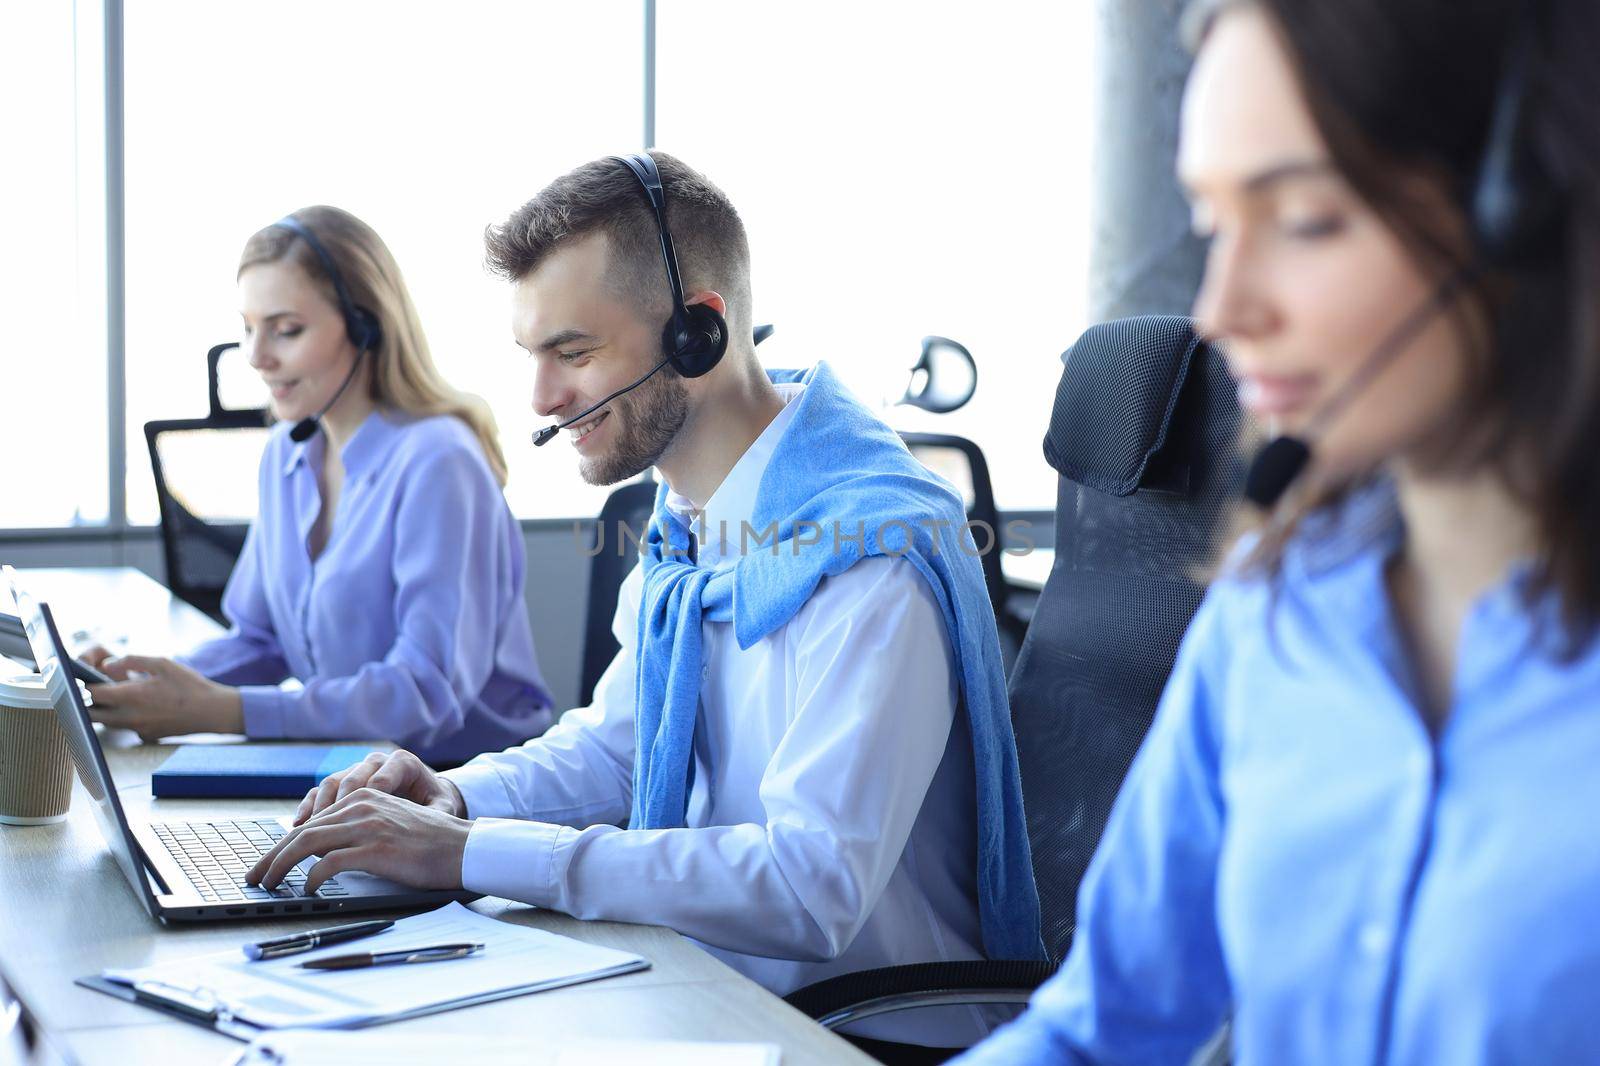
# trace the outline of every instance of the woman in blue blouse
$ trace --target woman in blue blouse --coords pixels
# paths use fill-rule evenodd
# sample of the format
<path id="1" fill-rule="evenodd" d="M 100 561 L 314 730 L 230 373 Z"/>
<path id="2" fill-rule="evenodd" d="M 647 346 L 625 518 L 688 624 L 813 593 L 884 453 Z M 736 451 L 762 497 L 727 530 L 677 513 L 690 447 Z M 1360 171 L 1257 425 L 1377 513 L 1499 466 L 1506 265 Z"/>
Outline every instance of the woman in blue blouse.
<path id="1" fill-rule="evenodd" d="M 501 492 L 507 469 L 483 401 L 454 391 L 439 375 L 396 261 L 373 229 L 343 210 L 322 206 L 303 209 L 249 238 L 238 271 L 247 354 L 269 388 L 276 425 L 259 468 L 260 512 L 223 596 L 232 631 L 176 660 L 92 655 L 118 683 L 93 689 L 98 719 L 152 737 L 202 731 L 241 732 L 253 737 L 385 738 L 423 751 L 432 762 L 455 762 L 541 734 L 550 721 L 550 699 L 538 670 L 523 595 L 524 541 Z M 301 688 L 278 687 L 287 678 L 300 679 Z"/>
<path id="2" fill-rule="evenodd" d="M 1600 1060 L 1600 642 L 1600 70 L 1596 4 L 1562 0 L 1219 0 L 1197 10 L 1198 54 L 1184 102 L 1179 170 L 1211 248 L 1196 317 L 1225 347 L 1245 408 L 1271 432 L 1311 436 L 1312 460 L 1254 533 L 1235 548 L 1187 635 L 1152 729 L 1129 774 L 1080 893 L 1070 957 L 1023 1017 L 961 1060 L 966 1063 L 1183 1063 L 1230 1017 L 1236 1063 L 1558 1064 Z M 1507 171 L 1521 220 L 1505 226 Z"/>

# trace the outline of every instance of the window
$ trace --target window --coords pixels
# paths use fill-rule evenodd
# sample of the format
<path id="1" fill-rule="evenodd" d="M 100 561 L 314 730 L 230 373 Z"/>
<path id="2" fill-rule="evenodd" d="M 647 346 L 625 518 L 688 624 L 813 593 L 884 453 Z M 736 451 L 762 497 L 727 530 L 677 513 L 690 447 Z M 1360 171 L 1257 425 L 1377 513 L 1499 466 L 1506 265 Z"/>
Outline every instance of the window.
<path id="1" fill-rule="evenodd" d="M 607 491 L 583 485 L 570 462 L 532 447 L 532 365 L 510 337 L 507 285 L 482 269 L 482 234 L 554 177 L 586 159 L 639 145 L 643 91 L 641 7 L 636 3 L 530 4 L 517 0 L 441 5 L 373 0 L 287 0 L 267 5 L 219 4 L 205 0 L 130 5 L 126 21 L 128 518 L 134 524 L 154 523 L 158 516 L 141 428 L 147 420 L 205 413 L 204 354 L 211 345 L 240 335 L 234 271 L 249 234 L 298 207 L 321 202 L 345 207 L 372 225 L 396 254 L 442 372 L 452 384 L 487 398 L 495 410 L 512 474 L 507 496 L 521 516 L 594 514 Z"/>
<path id="2" fill-rule="evenodd" d="M 103 87 L 103 32 L 98 5 L 27 0 L 0 7 L 0 99 L 7 99 L 7 143 L 16 150 L 0 178 L 6 206 L 6 236 L 0 243 L 0 291 L 6 292 L 8 311 L 0 364 L 3 368 L 3 424 L 10 457 L 0 472 L 0 528 L 103 525 L 108 514 L 105 282 Z"/>
<path id="3" fill-rule="evenodd" d="M 1092 107 L 1092 3 L 1004 6 L 960 4 L 878 5 L 822 0 L 803 5 L 748 4 L 733 0 L 662 3 L 658 29 L 657 142 L 721 185 L 740 209 L 751 237 L 756 320 L 778 328 L 760 350 L 770 366 L 800 366 L 825 358 L 868 405 L 878 405 L 895 428 L 961 434 L 983 445 L 1002 509 L 1052 509 L 1057 479 L 1040 452 L 1064 350 L 1085 326 Z M 979 365 L 975 399 L 950 416 L 885 406 L 902 395 L 923 335 L 949 336 L 970 348 Z"/>
<path id="4" fill-rule="evenodd" d="M 444 376 L 491 402 L 512 472 L 507 496 L 521 517 L 594 515 L 608 490 L 583 485 L 568 457 L 530 447 L 532 366 L 510 338 L 507 285 L 483 271 L 481 232 L 577 162 L 638 147 L 644 123 L 643 5 L 634 0 L 566 5 L 477 0 L 449 8 L 408 0 L 284 0 L 267 6 L 180 0 L 126 5 L 122 64 L 107 59 L 102 12 L 124 5 L 21 0 L 0 9 L 0 91 L 29 105 L 12 112 L 12 139 L 28 146 L 28 163 L 3 177 L 12 226 L 0 251 L 0 286 L 26 298 L 5 339 L 6 395 L 58 399 L 7 407 L 9 438 L 48 440 L 65 478 L 0 474 L 0 528 L 154 524 L 158 519 L 142 424 L 205 412 L 204 352 L 239 335 L 234 271 L 241 246 L 254 230 L 307 203 L 337 203 L 372 223 L 397 255 Z M 654 139 L 721 183 L 743 212 L 754 248 L 755 319 L 779 327 L 761 351 L 767 365 L 804 365 L 826 357 L 858 394 L 899 428 L 959 433 L 983 443 L 1003 508 L 1050 508 L 1056 481 L 1039 454 L 1062 351 L 1085 325 L 1094 5 L 865 5 L 826 0 L 796 7 L 720 0 L 658 0 Z M 979 360 L 979 391 L 967 408 L 946 417 L 892 405 L 926 334 L 949 335 Z M 105 101 L 122 102 L 124 162 L 108 183 Z M 107 317 L 107 267 L 125 276 L 125 320 Z M 254 377 L 247 369 L 224 383 L 224 398 L 252 400 Z M 240 479 L 239 461 L 207 455 L 223 479 Z M 125 423 L 121 446 L 108 437 L 108 401 Z"/>

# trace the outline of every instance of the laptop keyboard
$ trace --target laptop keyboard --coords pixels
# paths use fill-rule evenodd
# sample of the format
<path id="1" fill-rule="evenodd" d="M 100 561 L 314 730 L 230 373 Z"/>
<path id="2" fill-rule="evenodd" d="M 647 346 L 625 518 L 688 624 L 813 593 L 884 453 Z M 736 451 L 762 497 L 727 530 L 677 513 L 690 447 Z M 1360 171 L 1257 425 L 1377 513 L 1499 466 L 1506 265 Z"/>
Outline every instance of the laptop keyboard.
<path id="1" fill-rule="evenodd" d="M 269 819 L 214 822 L 153 822 L 150 827 L 207 902 L 251 901 L 304 897 L 306 873 L 296 866 L 276 889 L 270 890 L 245 883 L 245 874 L 286 832 L 277 821 Z M 347 896 L 347 889 L 331 877 L 316 891 L 317 898 Z"/>

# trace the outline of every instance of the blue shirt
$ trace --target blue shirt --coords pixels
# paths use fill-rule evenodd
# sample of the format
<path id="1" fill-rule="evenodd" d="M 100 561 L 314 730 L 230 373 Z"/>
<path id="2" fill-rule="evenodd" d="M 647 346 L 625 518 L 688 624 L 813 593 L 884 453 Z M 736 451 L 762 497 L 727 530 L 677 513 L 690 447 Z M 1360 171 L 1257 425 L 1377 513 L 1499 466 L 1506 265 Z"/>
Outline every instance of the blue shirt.
<path id="1" fill-rule="evenodd" d="M 1448 717 L 1436 738 L 1424 724 L 1409 663 L 1388 606 L 1382 571 L 1404 536 L 1391 492 L 1374 488 L 1299 537 L 1287 553 L 1276 604 L 1264 580 L 1224 579 L 1214 586 L 1187 634 L 1153 726 L 1127 778 L 1080 892 L 1075 941 L 1062 971 L 1037 993 L 1027 1014 L 960 1061 L 965 1064 L 1067 1062 L 1184 1063 L 1231 1012 L 1236 1063 L 1561 1064 L 1600 1060 L 1600 648 L 1591 642 L 1573 661 L 1562 661 L 1552 595 L 1530 609 L 1520 593 L 1528 571 L 1522 567 L 1473 605 L 1462 630 Z"/>
<path id="2" fill-rule="evenodd" d="M 322 505 L 316 474 L 324 454 L 325 434 L 295 445 L 281 423 L 270 437 L 259 471 L 260 511 L 224 593 L 223 608 L 233 625 L 228 635 L 192 650 L 182 661 L 214 680 L 241 687 L 245 732 L 255 737 L 388 738 L 432 761 L 458 761 L 539 735 L 549 725 L 551 700 L 538 670 L 523 593 L 525 562 L 522 535 L 473 433 L 455 416 L 416 418 L 374 411 L 343 448 L 344 484 L 326 546 L 314 563 L 306 546 Z M 288 676 L 304 682 L 299 690 L 277 687 Z"/>

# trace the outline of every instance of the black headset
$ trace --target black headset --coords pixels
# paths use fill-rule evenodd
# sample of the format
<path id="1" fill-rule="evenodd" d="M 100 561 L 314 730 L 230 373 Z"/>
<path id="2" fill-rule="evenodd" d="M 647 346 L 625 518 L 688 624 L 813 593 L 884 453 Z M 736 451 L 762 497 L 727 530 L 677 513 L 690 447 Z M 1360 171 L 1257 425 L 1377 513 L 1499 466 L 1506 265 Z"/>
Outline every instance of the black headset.
<path id="1" fill-rule="evenodd" d="M 644 375 L 563 421 L 534 432 L 534 446 L 542 446 L 552 440 L 562 429 L 581 422 L 617 398 L 641 386 L 669 364 L 684 378 L 696 378 L 710 372 L 721 360 L 726 351 L 728 332 L 724 317 L 708 304 L 686 305 L 673 244 L 666 220 L 664 188 L 655 161 L 647 153 L 611 157 L 627 167 L 644 189 L 656 219 L 662 254 L 673 300 L 672 316 L 663 328 L 662 339 L 663 357 Z"/>
<path id="2" fill-rule="evenodd" d="M 1499 79 L 1486 142 L 1466 205 L 1476 251 L 1473 260 L 1450 275 L 1434 292 L 1384 337 L 1342 389 L 1314 412 L 1305 434 L 1276 436 L 1261 448 L 1247 468 L 1244 496 L 1262 508 L 1273 508 L 1309 464 L 1314 443 L 1329 423 L 1442 311 L 1487 268 L 1528 268 L 1555 262 L 1562 253 L 1566 198 L 1559 184 L 1540 161 L 1531 134 L 1535 106 L 1530 85 L 1539 30 L 1536 3 L 1525 10 Z"/>
<path id="3" fill-rule="evenodd" d="M 687 305 L 672 239 L 665 217 L 665 195 L 657 164 L 648 153 L 614 157 L 634 175 L 644 190 L 656 219 L 661 249 L 673 301 L 672 317 L 663 329 L 662 340 L 663 352 L 674 369 L 686 379 L 702 376 L 714 368 L 725 354 L 727 343 L 727 325 L 722 315 L 707 304 Z"/>
<path id="4" fill-rule="evenodd" d="M 1531 85 L 1539 32 L 1538 3 L 1530 3 L 1524 12 L 1498 85 L 1486 144 L 1468 207 L 1474 233 L 1482 258 L 1496 266 L 1526 266 L 1552 262 L 1561 252 L 1565 197 L 1546 167 L 1540 162 L 1531 131 L 1536 104 Z"/>
<path id="5" fill-rule="evenodd" d="M 288 435 L 296 443 L 305 442 L 320 429 L 320 421 L 342 396 L 352 381 L 366 353 L 377 347 L 381 340 L 381 331 L 378 319 L 371 311 L 355 304 L 351 298 L 333 258 L 311 229 L 292 216 L 286 216 L 268 227 L 282 228 L 299 237 L 312 249 L 332 284 L 349 339 L 358 351 L 348 374 L 334 395 L 317 413 L 297 422 Z"/>
<path id="6" fill-rule="evenodd" d="M 351 299 L 340 272 L 330 254 L 311 229 L 292 215 L 273 223 L 273 227 L 285 229 L 299 237 L 309 246 L 320 262 L 333 287 L 349 338 L 358 351 L 364 353 L 377 347 L 381 338 L 381 330 L 376 316 L 365 308 L 357 306 Z"/>

